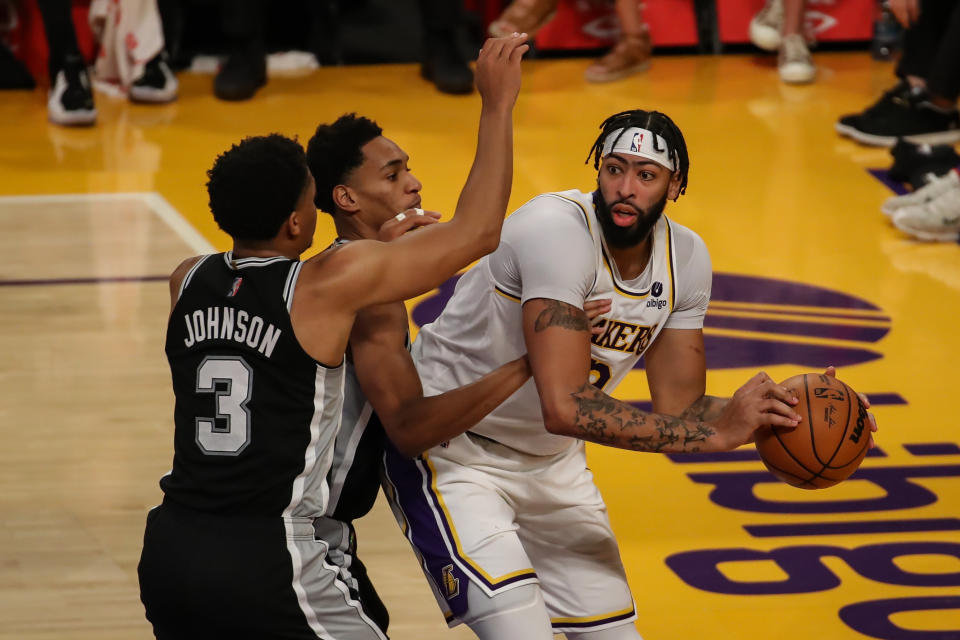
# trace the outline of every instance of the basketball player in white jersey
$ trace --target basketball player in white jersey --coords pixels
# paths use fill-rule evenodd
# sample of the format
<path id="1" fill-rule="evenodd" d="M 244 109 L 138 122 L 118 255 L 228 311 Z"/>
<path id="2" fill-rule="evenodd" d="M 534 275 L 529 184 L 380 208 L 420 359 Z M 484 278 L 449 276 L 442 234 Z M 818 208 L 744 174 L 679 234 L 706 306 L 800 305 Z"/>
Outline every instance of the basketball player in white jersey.
<path id="1" fill-rule="evenodd" d="M 633 602 L 603 502 L 585 462 L 584 440 L 643 452 L 728 451 L 752 440 L 755 429 L 770 425 L 796 427 L 795 396 L 760 371 L 727 400 L 705 395 L 705 367 L 702 328 L 711 290 L 711 264 L 705 245 L 696 233 L 662 216 L 665 204 L 685 191 L 689 161 L 682 133 L 664 113 L 635 110 L 608 117 L 591 152 L 598 170 L 598 189 L 592 194 L 575 190 L 539 195 L 505 221 L 499 248 L 462 276 L 441 317 L 422 328 L 412 350 L 427 396 L 464 384 L 527 351 L 534 378 L 467 432 L 411 461 L 387 452 L 386 479 L 397 519 L 414 547 L 450 625 L 465 622 L 483 640 L 510 638 L 546 640 L 561 632 L 570 640 L 638 639 Z M 607 396 L 643 355 L 655 412 L 645 412 Z M 592 335 L 582 306 L 589 296 L 613 299 L 599 335 Z"/>
<path id="2" fill-rule="evenodd" d="M 530 376 L 529 364 L 523 354 L 467 385 L 425 398 L 417 372 L 409 352 L 408 315 L 403 301 L 366 307 L 358 312 L 349 341 L 346 364 L 343 415 L 329 474 L 330 495 L 325 517 L 314 520 L 316 534 L 331 545 L 330 560 L 382 631 L 387 632 L 389 616 L 357 553 L 359 545 L 352 522 L 369 513 L 380 489 L 384 446 L 394 447 L 400 454 L 411 457 L 460 434 L 515 392 Z M 440 216 L 428 211 L 419 217 L 397 212 L 421 206 L 421 184 L 409 167 L 409 156 L 371 119 L 347 113 L 334 122 L 318 126 L 307 147 L 307 161 L 317 185 L 316 207 L 331 214 L 337 231 L 337 245 L 364 239 L 393 240 L 412 228 L 435 224 Z M 591 300 L 584 307 L 591 319 L 609 310 L 609 300 Z"/>
<path id="3" fill-rule="evenodd" d="M 383 640 L 386 636 L 367 615 L 360 600 L 330 561 L 330 545 L 316 534 L 315 521 L 325 513 L 329 496 L 328 476 L 343 405 L 344 355 L 356 313 L 363 307 L 409 298 L 432 289 L 463 267 L 496 247 L 512 183 L 512 111 L 520 86 L 520 59 L 527 48 L 525 35 L 486 41 L 478 58 L 476 79 L 483 101 L 475 161 L 452 221 L 385 243 L 363 240 L 329 249 L 302 263 L 298 258 L 311 245 L 316 225 L 315 186 L 300 143 L 277 134 L 248 138 L 221 154 L 208 174 L 209 205 L 216 221 L 233 239 L 232 251 L 187 259 L 170 276 L 171 308 L 166 343 L 175 394 L 173 470 L 161 480 L 164 502 L 149 513 L 138 571 L 142 598 L 155 635 L 160 639 L 254 638 Z"/>

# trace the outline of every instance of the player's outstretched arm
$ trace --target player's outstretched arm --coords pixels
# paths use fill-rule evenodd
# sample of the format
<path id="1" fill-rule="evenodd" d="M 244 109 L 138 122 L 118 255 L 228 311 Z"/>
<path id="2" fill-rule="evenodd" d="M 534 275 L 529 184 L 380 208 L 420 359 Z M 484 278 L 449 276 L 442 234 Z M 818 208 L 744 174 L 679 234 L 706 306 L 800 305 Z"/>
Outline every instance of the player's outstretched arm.
<path id="1" fill-rule="evenodd" d="M 452 220 L 444 224 L 432 224 L 387 244 L 371 241 L 357 241 L 339 249 L 331 259 L 335 276 L 349 294 L 345 304 L 354 309 L 380 303 L 406 299 L 430 290 L 473 261 L 496 249 L 510 193 L 513 172 L 512 111 L 520 87 L 522 54 L 528 49 L 525 35 L 487 40 L 477 60 L 477 84 L 483 101 L 475 159 Z M 406 215 L 417 215 L 411 210 Z"/>
<path id="2" fill-rule="evenodd" d="M 354 365 L 361 388 L 379 417 L 388 436 L 401 454 L 412 457 L 471 428 L 530 378 L 530 371 L 526 358 L 510 361 L 474 382 L 440 395 L 424 398 L 420 381 L 410 354 L 405 347 L 407 316 L 403 303 L 390 303 L 362 309 L 358 314 L 350 338 L 350 346 Z"/>
<path id="3" fill-rule="evenodd" d="M 659 413 L 645 412 L 607 395 L 589 383 L 590 357 L 590 325 L 583 311 L 573 306 L 556 300 L 537 298 L 523 304 L 523 322 L 528 354 L 540 397 L 546 428 L 552 433 L 574 437 L 610 446 L 641 451 L 668 452 L 720 451 L 732 449 L 749 441 L 756 429 L 764 425 L 795 426 L 797 417 L 788 404 L 791 394 L 784 388 L 759 374 L 738 390 L 723 415 L 714 421 L 688 420 Z"/>

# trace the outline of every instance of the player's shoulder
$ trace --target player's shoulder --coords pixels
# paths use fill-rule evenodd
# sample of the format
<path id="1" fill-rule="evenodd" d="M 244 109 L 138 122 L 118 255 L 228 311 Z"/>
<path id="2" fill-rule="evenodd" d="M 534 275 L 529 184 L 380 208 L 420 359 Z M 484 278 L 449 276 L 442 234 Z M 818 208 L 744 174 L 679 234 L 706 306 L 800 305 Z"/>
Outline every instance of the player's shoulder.
<path id="1" fill-rule="evenodd" d="M 681 274 L 688 276 L 695 273 L 699 273 L 706 278 L 712 273 L 712 264 L 710 255 L 707 245 L 700 235 L 690 228 L 671 220 L 669 220 L 675 254 L 675 262 Z"/>
<path id="2" fill-rule="evenodd" d="M 550 229 L 558 226 L 567 227 L 574 226 L 589 229 L 589 218 L 592 207 L 592 195 L 575 190 L 542 193 L 529 200 L 508 218 L 505 224 L 505 228 L 510 227 L 536 225 L 548 225 Z"/>
<path id="3" fill-rule="evenodd" d="M 672 219 L 669 219 L 670 228 L 674 243 L 678 252 L 686 255 L 693 254 L 704 254 L 709 256 L 709 251 L 705 242 L 697 232 L 687 226 L 683 225 Z"/>
<path id="4" fill-rule="evenodd" d="M 210 257 L 206 255 L 199 255 L 185 259 L 174 269 L 169 278 L 169 284 L 172 293 L 178 291 L 183 281 L 192 268 L 205 258 Z"/>

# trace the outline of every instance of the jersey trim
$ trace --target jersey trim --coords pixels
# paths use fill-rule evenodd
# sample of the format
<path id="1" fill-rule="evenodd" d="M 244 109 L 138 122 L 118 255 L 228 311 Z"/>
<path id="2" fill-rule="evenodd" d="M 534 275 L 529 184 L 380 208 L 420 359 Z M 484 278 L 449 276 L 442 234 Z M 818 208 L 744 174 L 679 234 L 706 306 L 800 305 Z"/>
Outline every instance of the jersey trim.
<path id="1" fill-rule="evenodd" d="M 499 287 L 495 285 L 495 292 L 501 296 L 507 299 L 517 303 L 521 302 L 521 297 L 510 293 Z"/>
<path id="2" fill-rule="evenodd" d="M 565 617 L 551 618 L 551 625 L 555 633 L 567 631 L 581 631 L 587 629 L 597 631 L 599 627 L 618 626 L 610 623 L 626 623 L 636 618 L 635 606 L 631 606 L 618 611 L 585 617 Z"/>
<path id="3" fill-rule="evenodd" d="M 671 292 L 670 309 L 672 310 L 675 306 L 675 299 L 676 287 L 674 267 L 673 262 L 672 239 L 672 227 L 669 219 L 664 218 L 666 223 L 665 238 L 665 243 L 666 259 L 670 278 Z M 641 292 L 631 291 L 620 285 L 620 283 L 611 266 L 610 260 L 605 248 L 601 248 L 604 265 L 609 273 L 614 286 L 617 291 L 626 297 L 637 299 L 643 299 L 649 296 L 651 288 Z"/>
<path id="4" fill-rule="evenodd" d="M 670 276 L 671 290 L 670 311 L 672 312 L 675 307 L 676 287 L 676 279 L 675 274 L 673 248 L 672 244 L 673 240 L 672 235 L 673 235 L 672 224 L 670 220 L 666 218 L 667 224 L 666 236 L 667 256 L 667 262 Z"/>
<path id="5" fill-rule="evenodd" d="M 293 295 L 296 285 L 303 263 L 298 261 L 293 264 L 290 269 L 288 274 L 283 293 L 283 298 L 286 304 L 286 308 L 289 314 L 291 308 L 293 299 Z"/>
<path id="6" fill-rule="evenodd" d="M 253 257 L 238 259 L 234 259 L 232 250 L 224 253 L 223 255 L 226 265 L 232 270 L 250 267 L 262 267 L 284 261 L 291 260 L 285 256 L 263 257 Z"/>
<path id="7" fill-rule="evenodd" d="M 301 504 L 306 479 L 311 473 L 317 462 L 316 449 L 320 434 L 320 425 L 323 414 L 327 371 L 318 367 L 315 378 L 314 401 L 314 412 L 310 422 L 310 439 L 304 455 L 304 469 L 295 479 L 291 488 L 291 501 L 283 513 L 285 530 L 287 537 L 287 548 L 290 555 L 293 575 L 292 586 L 296 594 L 299 606 L 303 612 L 310 627 L 321 638 L 326 631 L 317 618 L 316 614 L 308 600 L 306 592 L 301 582 L 301 577 L 303 569 L 301 556 L 294 542 L 292 514 L 295 508 Z"/>
<path id="8" fill-rule="evenodd" d="M 177 298 L 179 300 L 198 268 L 211 256 L 209 255 L 204 255 L 195 263 L 187 273 L 180 285 Z"/>

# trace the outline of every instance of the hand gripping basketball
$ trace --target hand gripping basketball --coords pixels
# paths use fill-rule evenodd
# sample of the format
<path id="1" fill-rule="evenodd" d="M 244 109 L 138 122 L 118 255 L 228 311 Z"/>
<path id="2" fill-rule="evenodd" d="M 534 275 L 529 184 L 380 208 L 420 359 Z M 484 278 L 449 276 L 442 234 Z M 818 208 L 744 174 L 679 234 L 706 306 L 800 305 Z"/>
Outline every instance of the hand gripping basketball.
<path id="1" fill-rule="evenodd" d="M 758 429 L 774 425 L 788 429 L 796 427 L 800 422 L 801 416 L 794 411 L 793 406 L 799 401 L 794 392 L 782 385 L 778 385 L 762 370 L 736 391 L 714 424 L 721 438 L 724 450 L 732 449 L 754 440 L 754 435 Z"/>

